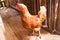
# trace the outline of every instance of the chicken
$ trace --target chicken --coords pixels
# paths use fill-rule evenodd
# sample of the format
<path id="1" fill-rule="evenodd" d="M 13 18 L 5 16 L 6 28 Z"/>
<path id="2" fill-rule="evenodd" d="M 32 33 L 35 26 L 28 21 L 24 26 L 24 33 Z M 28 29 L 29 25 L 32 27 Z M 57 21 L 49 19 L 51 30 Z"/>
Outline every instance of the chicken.
<path id="1" fill-rule="evenodd" d="M 23 26 L 28 29 L 33 30 L 33 35 L 35 31 L 36 32 L 39 32 L 39 36 L 42 36 L 40 34 L 40 30 L 42 26 L 42 24 L 46 18 L 46 8 L 43 6 L 40 7 L 40 12 L 39 10 L 38 15 L 32 15 L 30 14 L 26 5 L 19 3 L 21 4 L 17 3 L 16 8 L 20 10 L 21 14 L 21 18 L 23 23 Z"/>

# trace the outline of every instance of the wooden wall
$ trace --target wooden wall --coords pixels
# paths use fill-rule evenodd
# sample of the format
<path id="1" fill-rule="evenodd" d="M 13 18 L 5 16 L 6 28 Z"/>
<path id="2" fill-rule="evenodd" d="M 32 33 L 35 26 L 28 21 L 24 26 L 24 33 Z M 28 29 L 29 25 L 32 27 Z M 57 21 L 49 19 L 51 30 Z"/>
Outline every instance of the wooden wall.
<path id="1" fill-rule="evenodd" d="M 58 12 L 57 22 L 57 26 L 56 27 L 57 31 L 59 31 L 60 33 L 60 0 L 59 1 Z"/>
<path id="2" fill-rule="evenodd" d="M 50 0 L 52 1 L 48 0 L 47 1 L 47 5 L 46 3 L 47 7 L 47 14 L 48 26 L 50 32 L 52 32 L 53 31 L 54 23 L 55 11 L 55 0 Z"/>

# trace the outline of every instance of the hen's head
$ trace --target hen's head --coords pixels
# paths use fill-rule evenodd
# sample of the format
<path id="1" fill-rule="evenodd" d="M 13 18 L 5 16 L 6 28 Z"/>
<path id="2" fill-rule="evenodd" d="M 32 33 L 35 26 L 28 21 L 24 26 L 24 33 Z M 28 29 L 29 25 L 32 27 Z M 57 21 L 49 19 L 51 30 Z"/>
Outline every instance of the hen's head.
<path id="1" fill-rule="evenodd" d="M 20 10 L 20 11 L 24 13 L 27 12 L 28 12 L 27 6 L 23 4 L 19 3 L 17 3 L 16 8 Z"/>

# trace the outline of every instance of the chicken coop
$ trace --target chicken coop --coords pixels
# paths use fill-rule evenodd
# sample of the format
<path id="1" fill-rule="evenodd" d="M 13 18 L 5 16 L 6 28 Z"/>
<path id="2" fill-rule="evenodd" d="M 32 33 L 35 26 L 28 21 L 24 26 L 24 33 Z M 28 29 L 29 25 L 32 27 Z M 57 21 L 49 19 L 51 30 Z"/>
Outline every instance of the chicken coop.
<path id="1" fill-rule="evenodd" d="M 60 40 L 60 0 L 0 0 L 0 40 Z M 41 25 L 41 30 L 39 30 L 39 33 L 37 32 L 36 31 L 34 35 L 32 35 L 32 31 L 33 30 L 35 29 L 33 27 L 37 24 L 37 26 L 35 27 L 36 29 L 38 25 L 40 28 Z M 43 19 L 39 19 L 38 17 L 42 16 L 40 15 L 43 15 L 42 18 L 43 16 L 44 20 L 43 22 L 42 22 L 38 20 L 43 20 Z M 25 12 L 26 10 L 26 13 L 30 13 L 28 14 L 26 14 L 24 15 L 28 17 L 27 19 L 23 19 L 27 17 L 22 16 Z M 32 30 L 31 29 L 29 29 L 28 30 L 28 25 L 30 27 L 30 25 L 27 24 L 31 24 L 32 25 Z M 17 9 L 19 8 L 16 7 L 17 4 L 21 4 L 22 6 L 17 5 L 22 8 Z M 27 9 L 25 8 L 23 11 L 24 6 L 27 7 Z M 46 8 L 46 12 L 44 9 L 43 7 L 44 7 Z M 23 27 L 27 25 L 27 28 Z M 30 16 L 29 15 L 33 17 L 29 18 L 29 17 Z M 46 13 L 44 15 L 42 13 Z M 39 26 L 37 23 L 39 22 Z M 42 38 L 39 37 L 40 34 L 41 37 Z M 42 7 L 40 6 L 44 6 Z M 38 34 L 39 34 L 38 36 L 37 34 Z M 39 13 L 40 11 L 40 14 Z M 35 21 L 36 20 L 38 21 Z M 26 25 L 23 25 L 24 24 Z"/>

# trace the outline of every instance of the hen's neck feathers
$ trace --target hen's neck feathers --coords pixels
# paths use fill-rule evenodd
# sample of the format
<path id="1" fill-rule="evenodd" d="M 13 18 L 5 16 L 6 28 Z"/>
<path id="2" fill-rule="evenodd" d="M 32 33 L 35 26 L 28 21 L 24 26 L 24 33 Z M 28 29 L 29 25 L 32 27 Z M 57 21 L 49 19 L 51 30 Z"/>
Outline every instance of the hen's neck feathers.
<path id="1" fill-rule="evenodd" d="M 17 4 L 17 8 L 22 12 L 21 15 L 27 16 L 31 16 L 26 5 L 22 4 Z"/>

